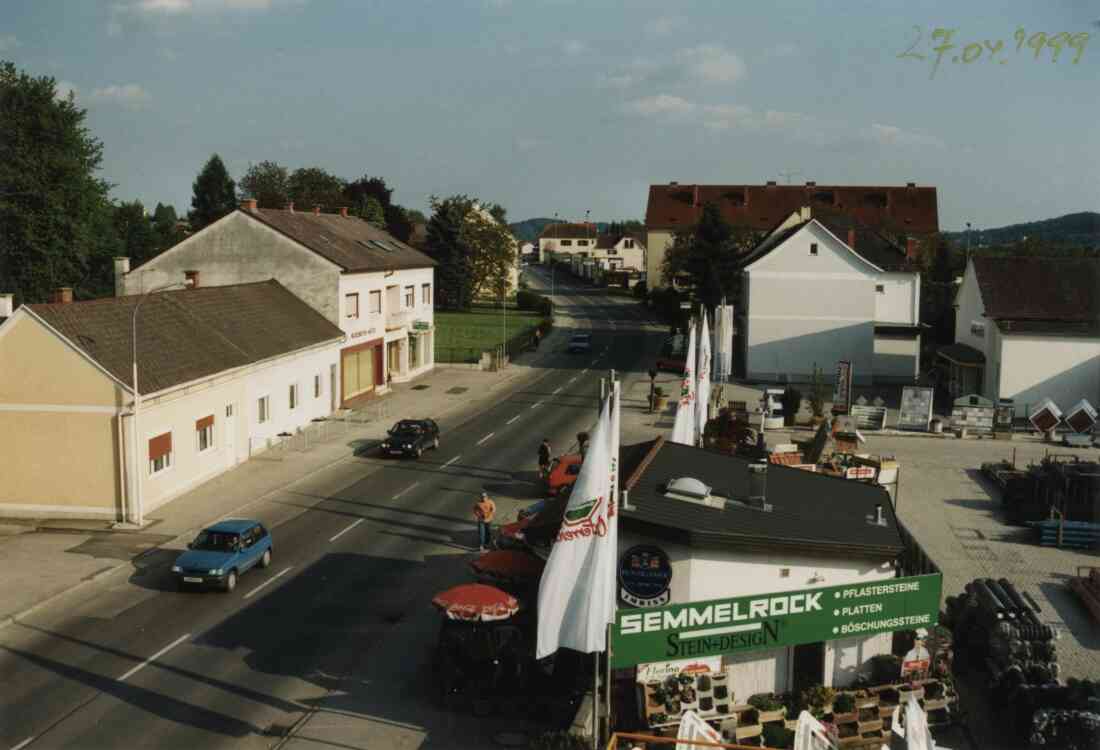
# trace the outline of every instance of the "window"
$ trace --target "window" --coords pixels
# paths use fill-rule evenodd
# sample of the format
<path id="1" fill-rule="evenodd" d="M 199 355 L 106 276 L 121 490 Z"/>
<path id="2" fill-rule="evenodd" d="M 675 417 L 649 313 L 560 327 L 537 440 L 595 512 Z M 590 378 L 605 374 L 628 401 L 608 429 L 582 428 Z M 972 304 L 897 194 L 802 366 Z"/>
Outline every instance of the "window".
<path id="1" fill-rule="evenodd" d="M 411 308 L 415 306 L 415 286 L 405 286 L 405 308 Z"/>
<path id="2" fill-rule="evenodd" d="M 227 418 L 234 416 L 234 405 L 229 403 L 226 407 L 225 412 Z"/>
<path id="3" fill-rule="evenodd" d="M 172 452 L 172 434 L 169 432 L 157 436 L 149 440 L 148 446 L 149 464 L 149 473 L 153 475 L 157 474 L 171 467 Z"/>
<path id="4" fill-rule="evenodd" d="M 214 416 L 210 415 L 196 421 L 196 439 L 197 451 L 201 453 L 214 447 Z"/>
<path id="5" fill-rule="evenodd" d="M 268 421 L 270 417 L 270 412 L 269 397 L 265 396 L 258 399 L 258 422 L 262 424 Z"/>
<path id="6" fill-rule="evenodd" d="M 577 245 L 580 246 L 587 246 L 590 242 L 586 239 L 578 239 L 577 241 Z"/>
<path id="7" fill-rule="evenodd" d="M 570 239 L 561 239 L 560 242 L 561 246 L 565 247 L 566 246 L 572 246 L 572 240 Z"/>
<path id="8" fill-rule="evenodd" d="M 291 384 L 289 387 L 289 408 L 292 410 L 296 408 L 298 404 L 298 384 Z"/>
<path id="9" fill-rule="evenodd" d="M 810 248 L 810 256 L 818 256 L 818 243 L 811 243 Z"/>
<path id="10" fill-rule="evenodd" d="M 380 314 L 382 311 L 382 294 L 380 290 L 369 292 L 369 312 L 372 314 Z"/>
<path id="11" fill-rule="evenodd" d="M 350 293 L 345 295 L 345 314 L 347 318 L 359 318 L 359 297 L 358 293 Z"/>
<path id="12" fill-rule="evenodd" d="M 618 251 L 616 248 L 613 247 L 608 249 L 608 255 L 617 255 Z"/>
<path id="13" fill-rule="evenodd" d="M 431 305 L 431 284 L 422 284 L 421 288 L 422 294 L 422 303 L 425 305 Z"/>
<path id="14" fill-rule="evenodd" d="M 875 288 L 876 293 L 883 294 L 885 293 L 885 285 L 883 284 L 877 284 L 876 283 Z"/>
<path id="15" fill-rule="evenodd" d="M 322 391 L 322 384 L 321 375 L 314 375 L 314 398 L 320 398 Z"/>
<path id="16" fill-rule="evenodd" d="M 631 238 L 624 239 L 624 249 L 633 249 L 635 240 Z"/>
<path id="17" fill-rule="evenodd" d="M 985 327 L 984 323 L 979 321 L 972 321 L 970 328 L 971 334 L 977 337 L 984 337 Z"/>

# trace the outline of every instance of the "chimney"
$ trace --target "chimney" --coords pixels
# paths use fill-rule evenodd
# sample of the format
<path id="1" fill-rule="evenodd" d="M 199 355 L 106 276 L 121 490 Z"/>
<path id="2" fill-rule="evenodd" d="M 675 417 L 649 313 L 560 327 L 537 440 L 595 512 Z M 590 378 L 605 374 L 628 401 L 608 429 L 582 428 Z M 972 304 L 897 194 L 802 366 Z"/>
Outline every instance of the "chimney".
<path id="1" fill-rule="evenodd" d="M 695 185 L 693 189 L 693 206 L 697 208 L 700 204 L 699 185 Z"/>
<path id="2" fill-rule="evenodd" d="M 188 284 L 187 289 L 195 289 L 199 287 L 199 270 L 187 270 L 185 273 L 185 280 Z"/>
<path id="3" fill-rule="evenodd" d="M 776 186 L 776 181 L 767 181 L 766 186 L 767 187 L 772 188 Z"/>
<path id="4" fill-rule="evenodd" d="M 257 199 L 246 199 L 241 201 L 240 205 L 240 209 L 245 211 L 256 212 L 258 205 Z"/>
<path id="5" fill-rule="evenodd" d="M 748 498 L 749 504 L 755 507 L 764 507 L 766 503 L 767 462 L 749 463 L 749 481 Z"/>
<path id="6" fill-rule="evenodd" d="M 124 277 L 130 270 L 130 261 L 128 257 L 114 257 L 114 266 L 115 296 L 120 297 L 125 295 Z"/>
<path id="7" fill-rule="evenodd" d="M 321 212 L 321 206 L 316 204 L 313 208 L 313 215 L 315 216 L 319 216 Z"/>
<path id="8" fill-rule="evenodd" d="M 348 211 L 348 207 L 340 207 L 339 212 L 340 212 L 340 216 L 344 218 L 348 218 L 349 216 Z"/>
<path id="9" fill-rule="evenodd" d="M 847 243 L 850 248 L 854 250 L 856 247 L 856 230 L 853 228 L 848 228 Z"/>
<path id="10" fill-rule="evenodd" d="M 816 182 L 814 181 L 807 181 L 806 184 L 807 187 L 814 187 L 816 186 Z"/>
<path id="11" fill-rule="evenodd" d="M 294 212 L 294 205 L 293 201 L 291 201 L 286 204 L 286 210 L 292 213 Z"/>
<path id="12" fill-rule="evenodd" d="M 73 300 L 72 287 L 62 287 L 55 290 L 52 301 L 53 303 L 64 304 L 72 303 Z"/>
<path id="13" fill-rule="evenodd" d="M 0 294 L 0 320 L 12 316 L 14 310 L 13 301 L 13 294 L 9 293 Z"/>
<path id="14" fill-rule="evenodd" d="M 916 261 L 918 254 L 918 245 L 917 240 L 913 237 L 906 237 L 906 259 L 912 261 Z"/>

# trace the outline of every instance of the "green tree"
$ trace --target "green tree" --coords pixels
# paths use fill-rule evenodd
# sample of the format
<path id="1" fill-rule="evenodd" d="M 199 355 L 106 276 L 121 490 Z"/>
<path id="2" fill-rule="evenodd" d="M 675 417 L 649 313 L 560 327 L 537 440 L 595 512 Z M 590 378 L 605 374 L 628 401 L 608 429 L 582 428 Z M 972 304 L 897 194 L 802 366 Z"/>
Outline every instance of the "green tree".
<path id="1" fill-rule="evenodd" d="M 132 268 L 140 265 L 155 256 L 163 249 L 153 222 L 146 214 L 142 203 L 136 200 L 132 202 L 122 202 L 116 206 L 113 219 L 114 228 L 122 244 L 122 254 L 130 257 Z"/>
<path id="2" fill-rule="evenodd" d="M 266 160 L 256 164 L 251 164 L 245 174 L 240 181 L 240 186 L 245 196 L 257 200 L 259 208 L 284 209 L 289 199 L 289 177 L 288 170 L 275 162 Z"/>
<path id="3" fill-rule="evenodd" d="M 407 218 L 414 224 L 427 224 L 428 219 L 421 211 L 414 209 L 406 209 L 405 210 Z"/>
<path id="4" fill-rule="evenodd" d="M 506 209 L 498 203 L 486 204 L 484 207 L 495 220 L 501 224 L 507 224 L 506 217 Z"/>
<path id="5" fill-rule="evenodd" d="M 473 208 L 474 200 L 464 195 L 457 195 L 445 199 L 431 198 L 430 203 L 433 213 L 427 225 L 426 253 L 440 264 L 435 270 L 436 296 L 436 306 L 444 309 L 465 310 L 469 308 L 473 298 L 472 254 L 463 234 L 467 218 Z"/>
<path id="6" fill-rule="evenodd" d="M 86 111 L 76 106 L 74 96 L 58 99 L 55 78 L 33 77 L 10 62 L 0 62 L 0 122 L 4 131 L 0 141 L 0 291 L 13 292 L 17 303 L 46 301 L 52 289 L 70 285 L 78 297 L 89 298 L 113 291 L 111 256 L 119 251 L 117 238 L 111 226 L 111 207 L 108 198 L 109 184 L 98 177 L 103 152 L 101 143 L 85 126 Z"/>
<path id="7" fill-rule="evenodd" d="M 724 220 L 717 205 L 707 202 L 697 225 L 688 231 L 677 233 L 672 246 L 666 252 L 663 264 L 664 278 L 684 279 L 694 289 L 697 299 L 709 307 L 717 305 L 724 296 L 731 302 L 739 295 L 741 274 L 741 256 L 757 244 L 758 238 L 755 232 L 735 229 Z"/>
<path id="8" fill-rule="evenodd" d="M 490 294 L 496 299 L 506 295 L 511 289 L 511 273 L 515 268 L 517 250 L 515 240 L 506 224 L 471 207 L 460 234 L 460 239 L 470 260 L 469 265 L 471 276 L 471 293 L 474 298 Z"/>
<path id="9" fill-rule="evenodd" d="M 358 211 L 358 215 L 365 221 L 380 229 L 386 229 L 385 213 L 382 206 L 376 198 L 372 196 L 368 196 Z"/>
<path id="10" fill-rule="evenodd" d="M 391 206 L 392 189 L 388 188 L 383 178 L 364 175 L 362 177 L 347 184 L 344 189 L 345 199 L 353 213 L 362 209 L 367 198 L 374 197 L 383 209 Z"/>
<path id="11" fill-rule="evenodd" d="M 384 208 L 385 226 L 387 231 L 402 242 L 408 242 L 412 235 L 414 226 L 408 215 L 407 211 L 402 207 L 396 204 L 392 204 Z"/>
<path id="12" fill-rule="evenodd" d="M 193 232 L 197 231 L 230 213 L 237 208 L 236 187 L 219 155 L 214 153 L 206 163 L 193 184 L 192 210 L 189 217 Z"/>
<path id="13" fill-rule="evenodd" d="M 319 167 L 306 167 L 297 169 L 290 175 L 287 184 L 290 200 L 295 203 L 296 210 L 309 210 L 317 206 L 331 211 L 345 204 L 344 193 L 346 184 L 343 179 L 331 174 Z"/>

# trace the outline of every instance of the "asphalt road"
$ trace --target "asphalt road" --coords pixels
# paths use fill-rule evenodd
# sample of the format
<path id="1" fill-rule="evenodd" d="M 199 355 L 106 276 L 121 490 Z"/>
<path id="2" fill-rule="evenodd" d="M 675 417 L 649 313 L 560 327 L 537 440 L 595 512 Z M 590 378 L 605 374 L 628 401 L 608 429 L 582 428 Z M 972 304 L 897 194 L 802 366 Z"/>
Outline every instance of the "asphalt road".
<path id="1" fill-rule="evenodd" d="M 213 747 L 270 747 L 311 709 L 336 692 L 354 693 L 347 683 L 362 665 L 382 656 L 391 636 L 412 609 L 425 607 L 424 591 L 461 571 L 477 538 L 469 508 L 481 488 L 500 499 L 538 497 L 534 468 L 537 444 L 546 435 L 559 451 L 573 443 L 577 432 L 593 425 L 599 381 L 610 367 L 625 371 L 649 365 L 639 361 L 646 334 L 638 325 L 638 308 L 631 301 L 557 285 L 559 309 L 593 334 L 593 355 L 559 355 L 542 375 L 511 392 L 485 411 L 442 422 L 441 448 L 414 462 L 362 457 L 298 482 L 254 511 L 273 530 L 275 558 L 270 569 L 249 571 L 232 594 L 176 592 L 169 569 L 177 551 L 158 549 L 126 583 L 100 586 L 79 601 L 48 608 L 0 632 L 0 748 Z M 415 723 L 419 711 L 411 706 L 402 714 L 390 707 L 386 720 Z"/>

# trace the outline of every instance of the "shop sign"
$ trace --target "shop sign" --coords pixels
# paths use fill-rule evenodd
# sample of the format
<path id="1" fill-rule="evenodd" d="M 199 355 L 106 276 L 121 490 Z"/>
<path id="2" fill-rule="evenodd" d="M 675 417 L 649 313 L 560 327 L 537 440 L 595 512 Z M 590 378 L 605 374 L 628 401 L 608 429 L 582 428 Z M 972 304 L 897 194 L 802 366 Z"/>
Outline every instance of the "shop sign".
<path id="1" fill-rule="evenodd" d="M 845 470 L 845 478 L 848 479 L 867 480 L 874 479 L 875 475 L 875 470 L 873 467 L 865 466 L 857 466 L 855 467 L 850 467 Z"/>
<path id="2" fill-rule="evenodd" d="M 836 372 L 832 411 L 833 415 L 849 414 L 851 405 L 852 385 L 852 365 L 850 361 L 838 361 Z"/>
<path id="3" fill-rule="evenodd" d="M 722 656 L 716 656 L 695 659 L 638 664 L 637 669 L 636 681 L 640 683 L 647 683 L 653 681 L 663 681 L 672 676 L 677 676 L 683 673 L 693 674 L 708 673 L 716 673 L 722 670 Z"/>
<path id="4" fill-rule="evenodd" d="M 697 658 L 778 648 L 908 629 L 929 628 L 937 623 L 941 600 L 942 575 L 934 574 L 861 583 L 671 605 L 645 611 L 619 610 L 612 628 L 611 667 L 620 668 L 653 661 Z"/>
<path id="5" fill-rule="evenodd" d="M 620 597 L 623 602 L 633 607 L 644 608 L 663 606 L 669 602 L 672 571 L 670 561 L 666 553 L 658 547 L 650 545 L 639 545 L 629 549 L 620 557 L 618 578 L 620 586 Z"/>
<path id="6" fill-rule="evenodd" d="M 927 674 L 930 668 L 930 656 L 928 650 L 920 645 L 918 645 L 906 653 L 902 661 L 901 671 L 901 675 L 904 679 L 910 676 L 922 677 Z"/>
<path id="7" fill-rule="evenodd" d="M 374 334 L 376 332 L 376 328 L 372 328 L 374 327 L 364 330 L 356 331 L 350 334 L 350 339 L 355 339 Z"/>

